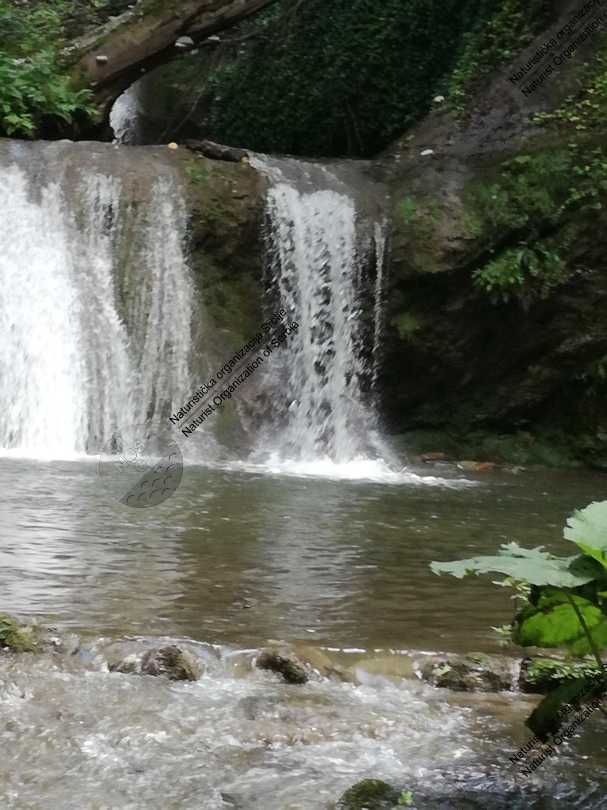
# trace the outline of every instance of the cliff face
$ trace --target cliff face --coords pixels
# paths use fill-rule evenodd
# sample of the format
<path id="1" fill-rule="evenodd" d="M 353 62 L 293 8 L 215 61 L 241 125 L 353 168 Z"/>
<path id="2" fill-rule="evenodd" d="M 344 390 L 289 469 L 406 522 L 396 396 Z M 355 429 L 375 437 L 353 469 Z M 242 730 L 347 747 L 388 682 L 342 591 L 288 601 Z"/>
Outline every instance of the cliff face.
<path id="1" fill-rule="evenodd" d="M 517 65 L 513 62 L 475 100 L 464 120 L 438 108 L 385 156 L 382 165 L 393 196 L 393 225 L 383 395 L 386 420 L 392 432 L 431 431 L 431 435 L 413 435 L 413 446 L 420 450 L 446 449 L 451 442 L 488 457 L 503 450 L 514 460 L 533 459 L 532 445 L 544 438 L 557 450 L 550 459 L 556 462 L 580 459 L 601 467 L 607 462 L 607 318 L 607 271 L 604 258 L 607 245 L 607 156 L 603 118 L 606 105 L 604 45 L 598 34 L 581 56 L 544 87 L 527 98 L 507 80 Z M 487 439 L 487 434 L 509 434 L 513 447 L 506 442 Z"/>

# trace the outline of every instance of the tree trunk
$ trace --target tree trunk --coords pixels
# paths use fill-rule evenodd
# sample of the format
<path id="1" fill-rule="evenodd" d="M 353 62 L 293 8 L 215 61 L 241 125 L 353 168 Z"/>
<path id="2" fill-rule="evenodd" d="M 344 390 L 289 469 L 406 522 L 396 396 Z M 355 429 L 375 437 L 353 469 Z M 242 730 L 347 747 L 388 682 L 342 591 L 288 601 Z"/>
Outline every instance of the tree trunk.
<path id="1" fill-rule="evenodd" d="M 107 111 L 118 95 L 149 69 L 169 61 L 209 36 L 232 26 L 269 5 L 276 0 L 143 0 L 136 7 L 77 40 L 65 51 L 65 61 L 70 68 L 75 81 L 79 86 L 92 88 L 95 100 Z M 174 45 L 180 37 L 189 37 L 194 44 L 187 43 L 181 48 Z"/>

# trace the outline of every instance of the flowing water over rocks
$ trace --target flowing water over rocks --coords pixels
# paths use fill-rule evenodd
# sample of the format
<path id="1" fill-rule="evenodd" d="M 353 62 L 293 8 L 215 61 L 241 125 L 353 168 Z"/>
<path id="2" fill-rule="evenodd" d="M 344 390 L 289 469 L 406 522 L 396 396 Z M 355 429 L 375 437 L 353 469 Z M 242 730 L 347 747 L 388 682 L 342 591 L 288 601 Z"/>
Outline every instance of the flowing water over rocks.
<path id="1" fill-rule="evenodd" d="M 151 172 L 143 185 L 141 170 L 133 187 L 122 161 L 107 147 L 94 151 L 70 144 L 1 144 L 0 204 L 5 212 L 1 222 L 0 357 L 0 448 L 21 455 L 60 457 L 116 451 L 143 438 L 138 426 L 146 422 L 152 432 L 166 416 L 172 398 L 182 396 L 189 388 L 189 362 L 192 287 L 184 256 L 185 209 L 176 173 L 159 159 L 149 163 Z"/>

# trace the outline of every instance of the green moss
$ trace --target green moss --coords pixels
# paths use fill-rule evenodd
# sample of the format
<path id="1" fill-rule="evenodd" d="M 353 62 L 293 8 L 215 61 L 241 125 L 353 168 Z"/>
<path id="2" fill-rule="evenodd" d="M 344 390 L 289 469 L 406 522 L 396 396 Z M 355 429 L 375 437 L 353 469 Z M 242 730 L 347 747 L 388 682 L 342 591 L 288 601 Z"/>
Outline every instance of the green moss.
<path id="1" fill-rule="evenodd" d="M 392 810 L 393 806 L 399 802 L 402 793 L 396 790 L 388 784 L 380 780 L 372 779 L 364 779 L 344 793 L 337 806 L 339 810 Z"/>
<path id="2" fill-rule="evenodd" d="M 30 632 L 22 629 L 15 619 L 6 614 L 0 614 L 0 644 L 7 648 L 13 652 L 31 652 L 35 650 L 36 644 Z"/>
<path id="3" fill-rule="evenodd" d="M 395 317 L 391 320 L 391 325 L 396 328 L 400 339 L 405 342 L 411 342 L 414 340 L 416 333 L 423 329 L 423 323 L 419 317 L 412 313 L 405 312 Z"/>
<path id="4" fill-rule="evenodd" d="M 411 196 L 406 196 L 399 204 L 397 209 L 401 219 L 405 225 L 410 225 L 413 221 L 417 213 L 418 209 L 417 205 Z"/>

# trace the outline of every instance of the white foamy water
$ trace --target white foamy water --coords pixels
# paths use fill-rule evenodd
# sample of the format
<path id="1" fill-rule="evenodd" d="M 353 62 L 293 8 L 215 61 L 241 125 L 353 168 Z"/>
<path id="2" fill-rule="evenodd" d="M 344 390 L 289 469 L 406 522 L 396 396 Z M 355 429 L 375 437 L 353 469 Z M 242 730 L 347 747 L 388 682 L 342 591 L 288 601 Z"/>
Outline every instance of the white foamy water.
<path id="1" fill-rule="evenodd" d="M 114 143 L 133 145 L 139 141 L 140 86 L 137 81 L 121 94 L 116 100 L 111 109 L 109 122 L 114 135 Z"/>
<path id="2" fill-rule="evenodd" d="M 371 397 L 363 391 L 364 380 L 375 380 L 378 364 L 373 360 L 374 370 L 367 368 L 361 344 L 362 327 L 360 285 L 364 269 L 371 260 L 369 248 L 375 240 L 377 282 L 375 286 L 376 302 L 372 354 L 378 354 L 381 337 L 381 300 L 385 247 L 384 224 L 363 222 L 357 211 L 355 200 L 346 193 L 344 187 L 325 167 L 288 161 L 283 162 L 257 157 L 253 163 L 272 181 L 266 197 L 269 226 L 268 246 L 273 284 L 282 307 L 299 325 L 299 331 L 291 337 L 279 364 L 273 358 L 270 379 L 277 415 L 273 435 L 263 437 L 263 450 L 269 450 L 272 458 L 280 458 L 286 469 L 312 471 L 326 469 L 328 461 L 341 477 L 355 477 L 356 469 L 382 469 L 384 477 L 394 471 L 383 459 L 389 458 L 389 451 L 379 437 Z"/>
<path id="3" fill-rule="evenodd" d="M 51 667 L 44 656 L 22 666 L 0 667 L 0 701 L 6 725 L 2 749 L 5 765 L 0 783 L 1 804 L 23 810 L 44 799 L 45 806 L 73 810 L 85 807 L 177 807 L 216 810 L 233 807 L 255 810 L 285 810 L 289 808 L 325 810 L 352 784 L 363 777 L 383 778 L 399 785 L 420 777 L 450 779 L 449 770 L 456 763 L 459 771 L 487 770 L 502 752 L 497 742 L 487 744 L 488 751 L 481 757 L 477 752 L 480 734 L 468 710 L 447 704 L 444 697 L 421 683 L 367 675 L 358 686 L 325 679 L 296 687 L 283 685 L 275 675 L 253 669 L 250 653 L 189 643 L 186 647 L 205 670 L 199 683 L 171 683 L 164 679 L 108 672 L 106 660 L 149 647 L 155 642 L 143 639 L 124 644 L 99 643 L 73 658 L 65 657 Z M 485 719 L 485 732 L 503 733 L 503 726 L 491 716 Z M 67 772 L 78 776 L 78 790 L 75 796 L 73 780 L 57 777 Z"/>
<path id="4" fill-rule="evenodd" d="M 134 209 L 125 197 L 120 179 L 91 169 L 69 177 L 49 173 L 46 182 L 15 164 L 0 170 L 0 205 L 4 213 L 0 223 L 0 450 L 7 455 L 35 458 L 78 458 L 87 453 L 112 452 L 138 439 L 144 423 L 153 428 L 175 394 L 189 389 L 188 363 L 191 323 L 191 283 L 182 248 L 186 211 L 177 185 L 169 173 L 161 174 L 151 185 L 151 195 Z"/>

